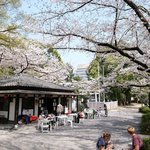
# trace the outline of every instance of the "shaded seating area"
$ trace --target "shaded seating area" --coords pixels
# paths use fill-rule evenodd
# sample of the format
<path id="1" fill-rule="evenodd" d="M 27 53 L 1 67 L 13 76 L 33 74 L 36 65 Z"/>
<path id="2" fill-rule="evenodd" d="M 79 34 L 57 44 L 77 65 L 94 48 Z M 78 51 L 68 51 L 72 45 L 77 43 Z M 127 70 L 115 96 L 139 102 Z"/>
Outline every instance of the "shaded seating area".
<path id="1" fill-rule="evenodd" d="M 53 114 L 49 114 L 47 117 L 43 114 L 41 114 L 38 119 L 38 125 L 37 126 L 39 127 L 37 127 L 43 134 L 43 132 L 47 132 L 52 131 L 56 126 L 56 121 L 57 123 L 56 118 L 57 117 Z"/>
<path id="2" fill-rule="evenodd" d="M 20 123 L 25 123 L 27 124 L 37 119 L 37 117 L 43 110 L 47 110 L 48 113 L 53 113 L 57 116 L 57 107 L 60 103 L 63 107 L 63 108 L 67 108 L 69 112 L 73 111 L 71 106 L 73 101 L 72 97 L 78 94 L 75 93 L 75 89 L 68 87 L 61 86 L 54 83 L 48 82 L 32 76 L 23 74 L 18 74 L 20 75 L 17 75 L 6 77 L 1 78 L 0 83 L 0 115 L 2 115 L 5 117 L 0 117 L 0 121 L 4 122 L 4 118 L 5 118 L 6 121 L 11 122 L 15 124 Z M 23 110 L 28 110 L 29 114 L 25 114 Z M 73 97 L 75 98 L 73 99 L 77 101 L 77 97 Z M 30 114 L 30 116 L 26 116 Z M 63 112 L 64 114 L 64 109 Z"/>
<path id="3" fill-rule="evenodd" d="M 48 114 L 47 118 L 44 114 L 42 114 L 40 115 L 37 122 L 37 128 L 40 132 L 44 133 L 45 132 L 47 133 L 60 127 L 60 126 L 64 126 L 73 127 L 73 123 L 77 122 L 76 121 L 75 115 L 76 116 L 77 116 L 76 112 L 75 114 L 71 114 L 65 115 L 67 114 L 62 114 L 58 116 L 56 116 L 53 114 Z"/>

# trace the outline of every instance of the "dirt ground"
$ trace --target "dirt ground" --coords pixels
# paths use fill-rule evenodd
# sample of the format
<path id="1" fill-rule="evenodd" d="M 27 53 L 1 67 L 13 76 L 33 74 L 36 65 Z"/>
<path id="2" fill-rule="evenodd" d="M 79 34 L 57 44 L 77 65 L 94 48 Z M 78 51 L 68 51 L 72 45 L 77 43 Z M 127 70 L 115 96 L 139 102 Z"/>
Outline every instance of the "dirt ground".
<path id="1" fill-rule="evenodd" d="M 72 128 L 69 126 L 60 126 L 56 129 L 49 133 L 42 133 L 38 130 L 36 129 L 37 123 L 37 122 L 26 125 L 20 125 L 17 130 L 0 130 L 0 150 L 63 150 L 96 150 L 96 142 L 98 138 L 102 133 L 104 131 L 109 131 L 112 135 L 112 140 L 114 144 L 115 148 L 115 150 L 121 150 L 126 147 L 130 144 L 131 144 L 131 139 L 128 133 L 127 132 L 127 127 L 131 125 L 136 127 L 137 128 L 137 132 L 139 132 L 139 124 L 142 114 L 138 112 L 138 107 L 140 107 L 141 106 L 137 104 L 129 107 L 119 107 L 118 109 L 109 111 L 109 113 L 108 117 L 101 116 L 100 118 L 96 119 L 85 119 L 82 123 L 78 124 L 79 123 L 74 123 Z"/>

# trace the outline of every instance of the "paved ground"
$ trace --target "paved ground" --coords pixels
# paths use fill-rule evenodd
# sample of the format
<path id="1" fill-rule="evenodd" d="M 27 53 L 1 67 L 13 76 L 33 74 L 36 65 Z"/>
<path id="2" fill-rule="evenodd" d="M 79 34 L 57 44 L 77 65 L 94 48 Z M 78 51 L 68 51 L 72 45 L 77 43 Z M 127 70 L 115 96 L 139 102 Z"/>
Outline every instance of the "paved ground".
<path id="1" fill-rule="evenodd" d="M 98 119 L 88 119 L 84 120 L 84 122 L 80 124 L 74 124 L 74 127 L 64 127 L 62 126 L 56 129 L 49 133 L 41 133 L 37 130 L 36 129 L 36 124 L 24 125 L 20 125 L 22 126 L 17 129 L 19 130 L 13 130 L 9 131 L 5 130 L 0 130 L 0 150 L 63 150 L 95 150 L 96 148 L 96 142 L 98 138 L 102 133 L 103 131 L 107 131 L 111 132 L 112 136 L 112 139 L 115 146 L 115 150 L 121 150 L 127 146 L 131 141 L 130 137 L 127 132 L 127 127 L 130 125 L 137 127 L 139 130 L 139 123 L 141 118 L 141 114 L 139 113 L 138 112 L 138 107 L 137 104 L 135 108 L 135 106 L 125 107 L 126 108 L 120 107 L 116 110 L 113 110 L 109 112 L 109 116 L 107 117 L 101 117 Z"/>

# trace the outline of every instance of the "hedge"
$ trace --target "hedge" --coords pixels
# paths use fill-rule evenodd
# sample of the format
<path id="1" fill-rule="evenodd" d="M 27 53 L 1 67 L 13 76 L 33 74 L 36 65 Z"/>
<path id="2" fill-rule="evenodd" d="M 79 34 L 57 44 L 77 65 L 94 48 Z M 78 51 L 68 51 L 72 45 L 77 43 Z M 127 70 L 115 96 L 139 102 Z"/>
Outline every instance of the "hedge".
<path id="1" fill-rule="evenodd" d="M 150 135 L 150 113 L 147 113 L 143 115 L 141 119 L 141 124 L 140 125 L 141 129 L 141 133 L 148 135 Z"/>
<path id="2" fill-rule="evenodd" d="M 150 138 L 145 138 L 144 140 L 145 150 L 150 150 Z"/>
<path id="3" fill-rule="evenodd" d="M 150 113 L 150 108 L 148 106 L 144 106 L 144 107 L 139 108 L 139 112 L 144 113 Z"/>

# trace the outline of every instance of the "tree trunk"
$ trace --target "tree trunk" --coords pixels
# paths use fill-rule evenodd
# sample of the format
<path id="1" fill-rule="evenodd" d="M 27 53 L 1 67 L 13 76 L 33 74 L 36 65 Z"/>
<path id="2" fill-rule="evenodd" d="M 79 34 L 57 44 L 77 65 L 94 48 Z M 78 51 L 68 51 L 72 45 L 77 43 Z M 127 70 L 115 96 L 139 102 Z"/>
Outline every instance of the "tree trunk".
<path id="1" fill-rule="evenodd" d="M 150 91 L 149 93 L 149 109 L 150 107 Z"/>
<path id="2" fill-rule="evenodd" d="M 126 89 L 125 95 L 126 93 L 126 98 L 127 104 L 131 104 L 131 88 L 127 88 L 129 89 Z"/>

